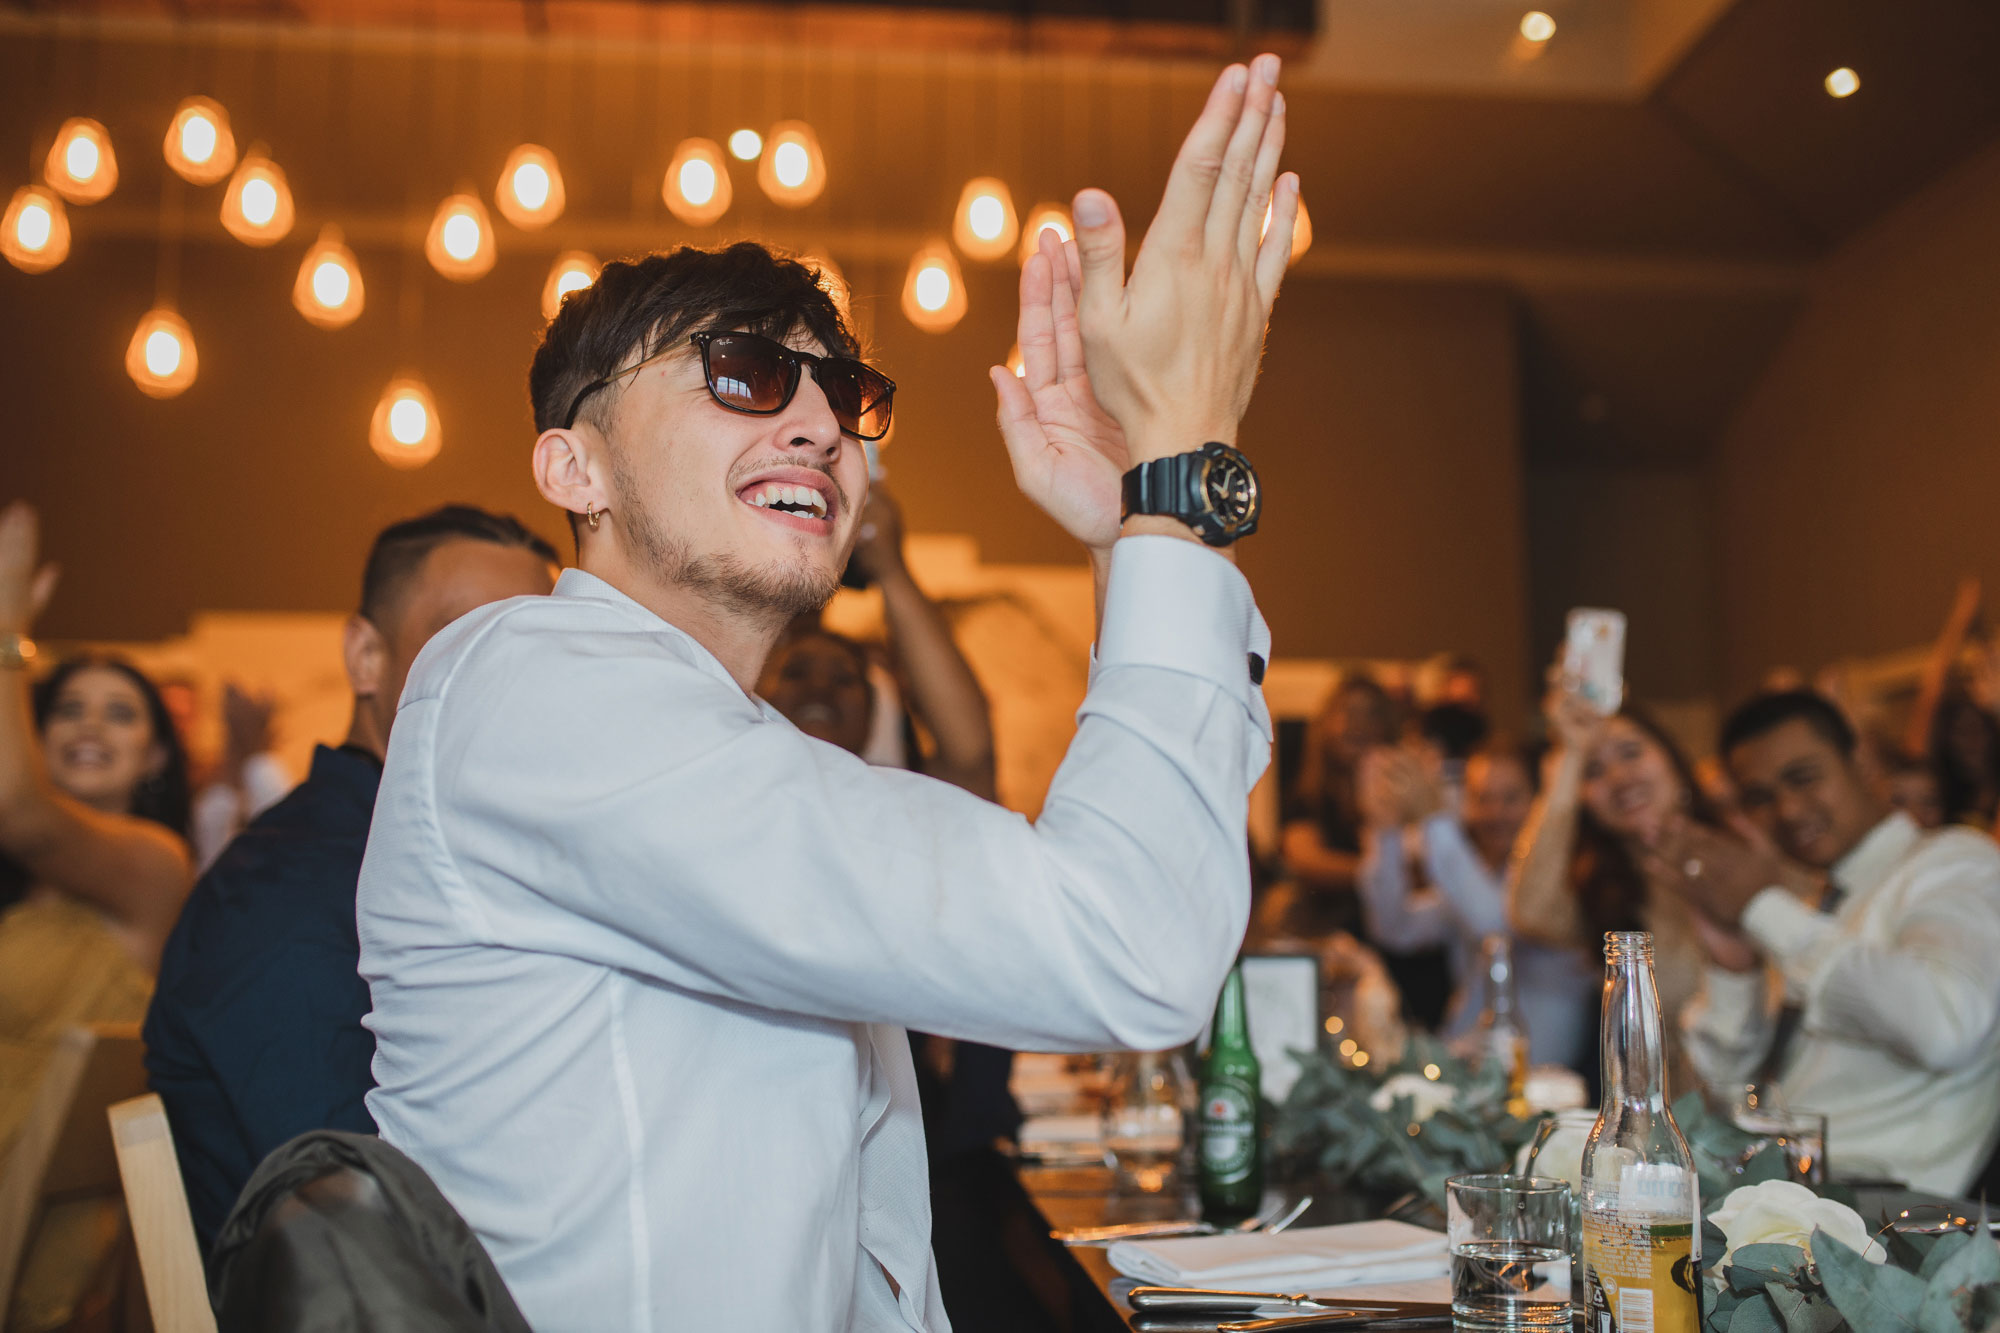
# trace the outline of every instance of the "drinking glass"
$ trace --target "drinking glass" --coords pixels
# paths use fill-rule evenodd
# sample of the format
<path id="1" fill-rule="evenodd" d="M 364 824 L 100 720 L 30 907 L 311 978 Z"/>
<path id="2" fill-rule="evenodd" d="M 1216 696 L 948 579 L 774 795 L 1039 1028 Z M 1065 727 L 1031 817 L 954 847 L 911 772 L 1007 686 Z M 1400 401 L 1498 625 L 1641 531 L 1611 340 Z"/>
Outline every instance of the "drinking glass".
<path id="1" fill-rule="evenodd" d="M 1568 1330 L 1571 1322 L 1571 1190 L 1564 1180 L 1534 1176 L 1477 1174 L 1454 1176 L 1447 1181 L 1447 1213 L 1453 1289 L 1452 1312 L 1456 1328 L 1478 1330 Z"/>
<path id="2" fill-rule="evenodd" d="M 1559 1179 L 1570 1185 L 1569 1245 L 1571 1261 L 1571 1299 L 1577 1310 L 1584 1309 L 1581 1229 L 1582 1157 L 1588 1139 L 1600 1112 L 1590 1109 L 1572 1109 L 1557 1112 L 1544 1118 L 1532 1143 L 1524 1152 L 1520 1167 L 1523 1174 Z"/>
<path id="3" fill-rule="evenodd" d="M 1105 1097 L 1102 1121 L 1106 1164 L 1114 1169 L 1120 1189 L 1147 1194 L 1161 1194 L 1177 1183 L 1179 1162 L 1187 1135 L 1187 1122 L 1194 1105 L 1195 1090 L 1178 1051 L 1125 1053 L 1118 1056 Z"/>

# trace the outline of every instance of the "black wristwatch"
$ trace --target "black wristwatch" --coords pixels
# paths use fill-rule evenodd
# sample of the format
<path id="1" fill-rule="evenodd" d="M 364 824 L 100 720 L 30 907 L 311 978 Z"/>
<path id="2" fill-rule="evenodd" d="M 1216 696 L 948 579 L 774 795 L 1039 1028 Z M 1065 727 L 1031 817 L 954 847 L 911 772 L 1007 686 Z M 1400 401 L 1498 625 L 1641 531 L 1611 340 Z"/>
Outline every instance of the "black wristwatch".
<path id="1" fill-rule="evenodd" d="M 1221 548 L 1255 531 L 1261 511 L 1261 494 L 1257 474 L 1248 459 L 1238 450 L 1218 442 L 1208 442 L 1196 450 L 1138 465 L 1123 475 L 1123 515 L 1160 515 L 1174 518 L 1188 525 L 1204 543 Z"/>

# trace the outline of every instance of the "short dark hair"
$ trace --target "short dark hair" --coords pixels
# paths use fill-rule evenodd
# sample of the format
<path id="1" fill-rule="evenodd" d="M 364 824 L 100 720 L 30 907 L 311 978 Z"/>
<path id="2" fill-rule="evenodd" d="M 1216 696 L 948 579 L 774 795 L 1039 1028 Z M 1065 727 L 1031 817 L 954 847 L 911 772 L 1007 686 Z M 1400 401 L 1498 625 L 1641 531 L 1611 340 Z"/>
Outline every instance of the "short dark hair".
<path id="1" fill-rule="evenodd" d="M 1725 758 L 1740 746 L 1793 721 L 1803 722 L 1816 734 L 1831 745 L 1845 758 L 1853 758 L 1857 747 L 1857 736 L 1851 724 L 1833 703 L 1812 690 L 1799 689 L 1762 693 L 1741 704 L 1726 720 L 1721 731 L 1718 749 Z"/>
<path id="2" fill-rule="evenodd" d="M 1427 708 L 1419 717 L 1419 731 L 1423 738 L 1435 744 L 1447 759 L 1464 760 L 1481 747 L 1490 733 L 1490 722 L 1483 712 L 1462 704 L 1446 703 Z"/>
<path id="3" fill-rule="evenodd" d="M 782 341 L 802 328 L 836 355 L 859 357 L 860 345 L 817 269 L 747 240 L 715 251 L 686 247 L 636 260 L 608 262 L 592 285 L 569 295 L 543 334 L 529 372 L 529 394 L 537 433 L 562 426 L 571 403 L 584 387 L 705 330 L 742 330 Z M 587 399 L 578 416 L 602 429 L 623 385 L 615 383 Z"/>
<path id="4" fill-rule="evenodd" d="M 496 514 L 469 505 L 451 504 L 388 526 L 377 535 L 370 549 L 364 569 L 359 613 L 380 628 L 386 628 L 386 622 L 408 583 L 432 551 L 449 540 L 468 539 L 528 550 L 554 566 L 562 563 L 554 548 L 513 516 Z"/>

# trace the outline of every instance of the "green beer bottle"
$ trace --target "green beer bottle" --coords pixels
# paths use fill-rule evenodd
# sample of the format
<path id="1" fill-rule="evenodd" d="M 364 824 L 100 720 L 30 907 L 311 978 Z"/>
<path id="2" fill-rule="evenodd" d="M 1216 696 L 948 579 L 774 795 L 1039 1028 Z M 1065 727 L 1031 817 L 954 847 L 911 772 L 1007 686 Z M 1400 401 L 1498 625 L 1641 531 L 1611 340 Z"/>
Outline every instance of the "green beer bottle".
<path id="1" fill-rule="evenodd" d="M 1204 1220 L 1225 1226 L 1256 1214 L 1262 1198 L 1260 1066 L 1249 1039 L 1243 980 L 1240 962 L 1227 976 L 1218 1001 L 1200 1083 L 1199 1170 L 1200 1195 Z"/>

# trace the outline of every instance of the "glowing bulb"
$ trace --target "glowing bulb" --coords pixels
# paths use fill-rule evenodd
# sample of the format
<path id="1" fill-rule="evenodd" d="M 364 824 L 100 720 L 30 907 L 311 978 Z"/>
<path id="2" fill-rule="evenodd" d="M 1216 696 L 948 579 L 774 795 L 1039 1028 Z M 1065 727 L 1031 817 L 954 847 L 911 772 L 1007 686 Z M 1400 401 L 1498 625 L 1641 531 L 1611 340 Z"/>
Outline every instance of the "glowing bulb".
<path id="1" fill-rule="evenodd" d="M 140 391 L 150 397 L 164 399 L 176 396 L 194 382 L 198 367 L 198 357 L 189 326 L 175 311 L 161 306 L 148 313 L 140 322 L 127 348 L 126 371 Z"/>
<path id="2" fill-rule="evenodd" d="M 512 224 L 525 230 L 539 229 L 559 217 L 566 206 L 566 194 L 562 177 L 553 152 L 544 147 L 531 143 L 517 146 L 508 156 L 495 192 L 495 202 L 503 216 Z"/>
<path id="3" fill-rule="evenodd" d="M 96 174 L 100 156 L 96 144 L 86 138 L 80 137 L 71 142 L 64 156 L 65 169 L 70 178 L 78 180 L 88 180 Z"/>
<path id="4" fill-rule="evenodd" d="M 248 244 L 259 246 L 274 244 L 288 234 L 294 222 L 294 205 L 285 175 L 281 168 L 253 148 L 234 173 L 224 197 L 221 213 L 223 224 L 234 236 Z"/>
<path id="5" fill-rule="evenodd" d="M 1027 224 L 1023 227 L 1019 256 L 1022 265 L 1039 250 L 1041 231 L 1054 230 L 1059 241 L 1066 242 L 1074 238 L 1074 229 L 1067 209 L 1060 204 L 1045 202 L 1036 204 L 1029 212 Z"/>
<path id="6" fill-rule="evenodd" d="M 960 251 L 970 258 L 983 261 L 999 260 L 1013 250 L 1019 233 L 1018 220 L 1008 187 L 1003 181 L 992 177 L 980 177 L 969 181 L 962 190 L 954 217 L 953 238 Z"/>
<path id="7" fill-rule="evenodd" d="M 706 226 L 720 219 L 728 209 L 732 200 L 732 188 L 720 147 L 707 138 L 688 138 L 678 146 L 663 183 L 662 194 L 669 209 L 678 220 L 690 226 Z"/>
<path id="8" fill-rule="evenodd" d="M 70 229 L 62 200 L 56 193 L 42 186 L 24 185 L 15 191 L 0 222 L 0 251 L 16 268 L 29 273 L 45 272 L 59 265 L 67 256 L 70 243 Z"/>
<path id="9" fill-rule="evenodd" d="M 941 240 L 933 240 L 922 247 L 912 259 L 903 290 L 902 307 L 907 319 L 926 332 L 941 333 L 953 328 L 965 314 L 967 304 L 963 280 L 955 257 L 949 246 Z"/>
<path id="10" fill-rule="evenodd" d="M 1859 76 L 1852 68 L 1842 67 L 1829 73 L 1823 82 L 1829 95 L 1837 99 L 1845 98 L 1858 91 L 1860 84 Z"/>
<path id="11" fill-rule="evenodd" d="M 1312 243 L 1312 230 L 1310 217 L 1302 196 L 1298 201 L 1288 265 L 1296 262 Z M 1275 199 L 1269 202 L 1260 229 L 1260 241 L 1268 232 L 1274 213 L 1275 203 Z"/>
<path id="12" fill-rule="evenodd" d="M 552 266 L 542 291 L 541 306 L 544 319 L 553 320 L 559 314 L 564 297 L 572 292 L 585 289 L 595 282 L 601 267 L 595 257 L 585 252 L 569 251 L 560 255 Z"/>
<path id="13" fill-rule="evenodd" d="M 343 243 L 339 229 L 330 225 L 322 229 L 318 239 L 303 259 L 293 291 L 293 305 L 303 317 L 318 327 L 338 328 L 353 322 L 362 312 L 365 296 L 362 278 L 355 256 Z"/>
<path id="14" fill-rule="evenodd" d="M 64 122 L 56 136 L 45 165 L 45 176 L 49 185 L 72 204 L 89 204 L 105 198 L 117 184 L 118 176 L 116 159 L 105 127 L 96 120 L 76 116 Z"/>
<path id="15" fill-rule="evenodd" d="M 1011 347 L 1005 362 L 1008 369 L 1018 378 L 1025 378 L 1025 366 L 1023 353 L 1018 342 Z"/>
<path id="16" fill-rule="evenodd" d="M 387 386 L 373 413 L 370 428 L 370 445 L 377 455 L 392 466 L 406 469 L 421 466 L 436 456 L 441 446 L 441 428 L 435 403 L 428 389 L 421 380 L 411 376 L 399 376 Z"/>
<path id="17" fill-rule="evenodd" d="M 814 201 L 826 187 L 826 168 L 817 135 L 809 125 L 801 121 L 785 121 L 774 125 L 765 140 L 767 151 L 763 153 L 758 172 L 759 185 L 770 199 L 784 207 L 802 207 Z"/>
<path id="18" fill-rule="evenodd" d="M 1541 44 L 1551 39 L 1556 31 L 1556 23 L 1550 14 L 1538 10 L 1529 12 L 1523 16 L 1519 26 L 1520 35 L 1531 43 Z"/>
<path id="19" fill-rule="evenodd" d="M 755 130 L 744 128 L 733 132 L 727 141 L 730 153 L 740 161 L 753 161 L 761 154 L 763 146 L 762 137 Z"/>
<path id="20" fill-rule="evenodd" d="M 184 179 L 196 185 L 213 184 L 227 177 L 237 164 L 236 147 L 226 111 L 210 98 L 195 96 L 181 102 L 165 136 L 164 153 L 169 166 Z"/>
<path id="21" fill-rule="evenodd" d="M 485 209 L 477 197 L 469 193 L 460 193 L 445 199 L 438 208 L 426 238 L 426 258 L 440 274 L 455 281 L 470 282 L 482 277 L 491 270 L 495 261 L 493 230 Z"/>

